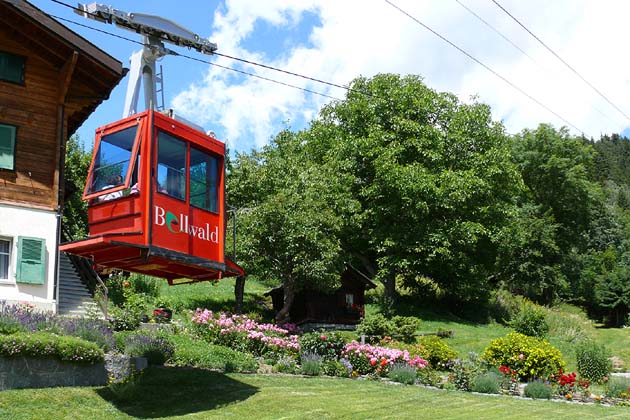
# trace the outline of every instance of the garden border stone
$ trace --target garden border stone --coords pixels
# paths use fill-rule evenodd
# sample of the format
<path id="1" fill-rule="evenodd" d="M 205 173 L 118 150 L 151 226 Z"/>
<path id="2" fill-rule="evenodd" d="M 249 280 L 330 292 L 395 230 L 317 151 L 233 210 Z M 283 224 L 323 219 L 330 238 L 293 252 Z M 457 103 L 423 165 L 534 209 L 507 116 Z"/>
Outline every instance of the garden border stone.
<path id="1" fill-rule="evenodd" d="M 72 386 L 91 386 L 106 385 L 108 381 L 108 375 L 104 362 L 88 365 L 65 362 L 50 358 L 14 357 L 0 357 L 0 390 L 23 388 L 38 388 Z"/>
<path id="2" fill-rule="evenodd" d="M 117 354 L 105 354 L 105 361 L 91 365 L 63 362 L 53 358 L 17 357 L 0 357 L 0 391 L 9 389 L 30 388 L 64 387 L 73 386 L 104 386 L 110 382 L 120 382 L 125 380 L 134 372 L 143 370 L 148 366 L 147 359 L 142 357 L 133 357 Z"/>

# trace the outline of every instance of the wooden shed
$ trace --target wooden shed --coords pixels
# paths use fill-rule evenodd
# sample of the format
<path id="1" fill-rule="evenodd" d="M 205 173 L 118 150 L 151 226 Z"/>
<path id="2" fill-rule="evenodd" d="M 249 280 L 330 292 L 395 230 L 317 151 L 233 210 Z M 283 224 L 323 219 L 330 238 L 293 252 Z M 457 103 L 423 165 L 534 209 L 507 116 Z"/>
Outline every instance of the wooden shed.
<path id="1" fill-rule="evenodd" d="M 364 318 L 365 291 L 377 287 L 369 278 L 351 265 L 347 265 L 341 276 L 341 286 L 332 293 L 324 293 L 312 290 L 302 290 L 296 294 L 290 313 L 290 321 L 299 325 L 314 324 L 356 325 Z M 264 296 L 271 296 L 274 311 L 278 312 L 282 309 L 284 302 L 284 291 L 283 286 L 279 286 L 267 292 Z"/>

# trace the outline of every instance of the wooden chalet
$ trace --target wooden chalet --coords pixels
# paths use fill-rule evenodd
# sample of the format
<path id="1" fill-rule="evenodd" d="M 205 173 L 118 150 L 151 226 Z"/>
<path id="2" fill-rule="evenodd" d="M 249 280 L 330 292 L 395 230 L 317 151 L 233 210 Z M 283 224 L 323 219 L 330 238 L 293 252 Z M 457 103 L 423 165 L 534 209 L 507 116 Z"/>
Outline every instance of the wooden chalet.
<path id="1" fill-rule="evenodd" d="M 303 326 L 308 324 L 321 325 L 331 324 L 338 325 L 348 325 L 352 326 L 359 323 L 364 318 L 365 291 L 378 287 L 366 276 L 349 264 L 341 277 L 341 286 L 332 293 L 304 290 L 297 293 L 290 311 L 290 322 Z M 274 311 L 278 312 L 282 309 L 284 302 L 284 289 L 282 285 L 267 292 L 264 296 L 271 296 Z"/>
<path id="2" fill-rule="evenodd" d="M 125 74 L 121 63 L 25 0 L 0 1 L 0 301 L 15 302 L 29 302 L 43 309 L 57 311 L 59 302 L 58 291 L 61 285 L 58 247 L 61 229 L 60 223 L 63 200 L 63 172 L 66 141 L 90 115 L 102 101 L 106 100 Z"/>

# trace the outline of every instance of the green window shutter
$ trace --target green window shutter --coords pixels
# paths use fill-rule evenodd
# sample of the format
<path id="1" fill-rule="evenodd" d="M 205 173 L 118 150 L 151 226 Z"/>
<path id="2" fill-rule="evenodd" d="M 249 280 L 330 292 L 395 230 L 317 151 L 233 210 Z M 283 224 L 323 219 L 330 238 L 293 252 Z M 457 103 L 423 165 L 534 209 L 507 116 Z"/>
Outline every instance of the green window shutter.
<path id="1" fill-rule="evenodd" d="M 24 84 L 25 62 L 26 61 L 25 57 L 8 53 L 0 52 L 0 79 L 14 83 Z"/>
<path id="2" fill-rule="evenodd" d="M 33 284 L 44 284 L 46 271 L 46 253 L 45 240 L 40 238 L 20 237 L 18 239 L 17 269 L 17 282 Z"/>
<path id="3" fill-rule="evenodd" d="M 3 124 L 0 124 L 0 169 L 15 170 L 15 152 L 16 132 L 17 130 L 15 126 Z"/>

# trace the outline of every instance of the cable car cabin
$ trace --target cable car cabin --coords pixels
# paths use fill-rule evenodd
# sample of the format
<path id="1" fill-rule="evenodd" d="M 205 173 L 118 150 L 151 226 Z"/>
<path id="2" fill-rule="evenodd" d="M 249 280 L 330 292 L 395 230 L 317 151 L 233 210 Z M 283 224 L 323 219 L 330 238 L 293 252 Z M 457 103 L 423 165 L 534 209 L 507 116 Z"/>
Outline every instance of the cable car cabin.
<path id="1" fill-rule="evenodd" d="M 225 256 L 225 232 L 226 228 L 224 160 L 225 144 L 163 114 L 149 110 L 97 129 L 94 152 L 83 196 L 88 202 L 89 237 L 83 240 L 62 244 L 59 250 L 91 259 L 97 266 L 113 268 L 165 278 L 172 284 L 186 283 L 244 275 L 243 269 Z"/>

